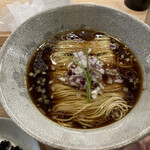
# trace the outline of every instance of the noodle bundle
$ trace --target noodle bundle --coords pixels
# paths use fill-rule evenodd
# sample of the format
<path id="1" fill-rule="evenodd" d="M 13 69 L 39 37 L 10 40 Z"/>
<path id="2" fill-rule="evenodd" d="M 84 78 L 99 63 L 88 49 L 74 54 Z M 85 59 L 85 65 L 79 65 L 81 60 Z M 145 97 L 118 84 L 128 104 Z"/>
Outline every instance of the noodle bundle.
<path id="1" fill-rule="evenodd" d="M 87 96 L 86 91 L 82 91 L 74 88 L 68 85 L 66 85 L 62 82 L 58 82 L 58 79 L 55 77 L 64 77 L 67 75 L 68 69 L 67 67 L 70 62 L 69 58 L 64 55 L 67 54 L 73 54 L 74 51 L 85 51 L 85 47 L 90 47 L 92 50 L 90 55 L 96 55 L 99 53 L 104 53 L 100 59 L 104 64 L 108 64 L 114 66 L 115 66 L 115 57 L 116 57 L 110 48 L 110 38 L 103 38 L 100 40 L 93 40 L 89 42 L 83 42 L 71 40 L 66 40 L 58 42 L 55 46 L 53 53 L 53 60 L 58 63 L 55 66 L 55 70 L 50 73 L 56 79 L 53 79 L 53 84 L 52 86 L 55 90 L 49 93 L 55 97 L 55 101 L 53 101 L 54 106 L 50 115 L 53 116 L 54 120 L 60 124 L 64 126 L 70 127 L 72 126 L 72 122 L 76 122 L 80 124 L 85 128 L 88 127 L 92 127 L 96 124 L 102 124 L 112 118 L 118 120 L 125 116 L 128 111 L 130 107 L 124 99 L 125 95 L 123 91 L 123 84 L 118 84 L 106 85 L 101 95 L 100 95 L 95 99 L 91 99 L 91 102 L 89 103 L 86 102 Z M 64 67 L 64 63 L 66 64 Z M 50 87 L 51 90 L 51 84 Z"/>

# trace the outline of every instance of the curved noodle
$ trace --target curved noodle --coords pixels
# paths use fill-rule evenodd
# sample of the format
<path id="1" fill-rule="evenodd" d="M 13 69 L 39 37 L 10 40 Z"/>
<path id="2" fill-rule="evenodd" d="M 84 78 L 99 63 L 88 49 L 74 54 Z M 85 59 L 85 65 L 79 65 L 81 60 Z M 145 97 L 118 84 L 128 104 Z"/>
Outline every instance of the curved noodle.
<path id="1" fill-rule="evenodd" d="M 121 92 L 115 93 L 111 92 L 107 93 L 104 93 L 93 100 L 91 100 L 91 103 L 86 103 L 86 92 L 76 90 L 73 88 L 66 85 L 63 85 L 59 83 L 52 85 L 55 87 L 55 91 L 53 92 L 54 96 L 57 100 L 53 103 L 56 105 L 52 108 L 52 113 L 53 111 L 55 115 L 60 113 L 63 112 L 65 116 L 66 115 L 68 114 L 70 116 L 66 119 L 60 118 L 56 118 L 57 123 L 58 122 L 63 122 L 63 124 L 67 124 L 64 126 L 71 126 L 71 122 L 74 121 L 78 122 L 83 125 L 86 126 L 93 127 L 92 122 L 94 123 L 99 119 L 103 118 L 102 123 L 108 120 L 108 116 L 114 117 L 115 120 L 118 120 L 125 116 L 125 114 L 129 111 L 129 107 L 126 102 L 123 98 L 123 93 Z M 119 116 L 114 116 L 111 112 L 116 111 Z M 77 99 L 77 93 L 81 95 L 81 97 Z M 53 113 L 50 114 L 53 115 Z"/>

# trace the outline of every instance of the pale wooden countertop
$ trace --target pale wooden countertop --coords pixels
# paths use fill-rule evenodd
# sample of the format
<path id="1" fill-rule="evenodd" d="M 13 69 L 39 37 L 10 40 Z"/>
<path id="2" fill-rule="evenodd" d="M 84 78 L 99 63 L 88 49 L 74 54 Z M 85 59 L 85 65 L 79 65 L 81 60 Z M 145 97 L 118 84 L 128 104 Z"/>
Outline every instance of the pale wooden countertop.
<path id="1" fill-rule="evenodd" d="M 72 4 L 80 4 L 84 3 L 93 4 L 98 4 L 106 6 L 120 10 L 128 13 L 136 17 L 142 21 L 144 22 L 147 14 L 147 10 L 145 11 L 135 11 L 128 8 L 124 5 L 124 0 L 72 0 Z M 8 13 L 8 9 L 6 9 L 6 4 L 13 3 L 11 2 L 17 1 L 17 0 L 4 0 L 0 0 L 0 18 L 6 14 Z M 10 34 L 10 32 L 0 32 L 0 46 L 1 46 Z M 27 0 L 18 0 L 19 2 L 23 3 L 24 2 Z"/>
<path id="2" fill-rule="evenodd" d="M 93 4 L 97 4 L 106 6 L 120 10 L 130 14 L 136 17 L 142 21 L 145 22 L 145 19 L 149 21 L 150 21 L 150 14 L 148 19 L 147 15 L 148 11 L 147 10 L 145 11 L 134 11 L 128 8 L 124 5 L 124 0 L 72 0 L 72 4 L 79 4 L 84 3 Z M 11 2 L 18 1 L 16 0 L 0 0 L 0 18 L 9 12 L 8 11 L 6 8 L 6 4 L 13 3 Z M 5 41 L 8 36 L 9 36 L 10 32 L 9 31 L 7 32 L 0 32 L 0 47 L 4 41 Z M 0 103 L 0 117 L 8 117 L 8 116 L 2 107 Z M 54 149 L 42 144 L 40 144 L 41 146 L 41 150 L 54 150 Z M 25 0 L 18 0 L 20 2 L 25 2 Z"/>

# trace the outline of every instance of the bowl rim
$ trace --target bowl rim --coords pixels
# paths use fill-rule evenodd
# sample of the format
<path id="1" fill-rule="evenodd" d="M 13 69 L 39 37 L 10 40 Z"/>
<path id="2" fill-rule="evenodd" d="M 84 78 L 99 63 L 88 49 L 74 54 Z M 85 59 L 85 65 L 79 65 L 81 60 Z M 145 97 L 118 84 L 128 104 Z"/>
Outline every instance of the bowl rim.
<path id="1" fill-rule="evenodd" d="M 87 7 L 93 7 L 109 9 L 112 11 L 114 11 L 125 15 L 126 16 L 131 18 L 137 22 L 142 26 L 148 30 L 150 31 L 150 27 L 148 25 L 137 18 L 127 13 L 117 9 L 108 7 L 106 6 L 95 4 L 74 4 L 70 5 L 53 8 L 54 9 L 48 9 L 37 14 L 33 16 L 20 25 L 7 39 L 3 45 L 1 49 L 0 57 L 0 59 L 4 51 L 6 46 L 9 42 L 10 38 L 24 25 L 31 21 L 32 19 L 41 15 L 47 12 L 51 13 L 51 12 L 70 7 L 76 7 L 80 6 Z M 67 148 L 74 149 L 74 147 L 63 147 L 63 145 L 59 145 L 56 143 L 51 143 L 51 142 L 44 139 L 40 137 L 39 137 L 34 133 L 19 122 L 17 118 L 13 115 L 6 103 L 2 93 L 1 86 L 0 87 L 0 91 L 1 103 L 3 107 L 7 113 L 16 124 L 28 134 L 37 139 L 37 140 L 42 142 L 50 146 L 52 146 L 56 148 Z M 128 145 L 141 139 L 146 136 L 150 133 L 150 126 L 144 130 L 141 134 L 137 135 L 133 138 L 129 140 L 127 140 L 121 143 L 111 146 L 107 146 L 107 148 L 100 148 L 101 150 L 110 149 L 116 149 L 122 147 L 124 147 Z M 94 148 L 94 150 L 99 150 L 96 148 Z M 4 118 L 2 117 L 0 117 L 0 118 Z M 84 148 L 81 149 L 84 150 Z M 0 71 L 1 73 L 1 68 Z M 0 61 L 1 63 L 1 59 Z"/>

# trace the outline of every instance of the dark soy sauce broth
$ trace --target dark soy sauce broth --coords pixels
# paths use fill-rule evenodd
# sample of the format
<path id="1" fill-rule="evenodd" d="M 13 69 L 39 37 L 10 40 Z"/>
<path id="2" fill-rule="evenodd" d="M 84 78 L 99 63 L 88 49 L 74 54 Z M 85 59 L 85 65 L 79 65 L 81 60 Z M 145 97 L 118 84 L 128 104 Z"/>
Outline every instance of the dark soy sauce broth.
<path id="1" fill-rule="evenodd" d="M 27 74 L 26 78 L 27 82 L 27 88 L 32 101 L 41 112 L 50 119 L 54 121 L 54 120 L 50 114 L 50 112 L 53 106 L 53 101 L 55 101 L 55 98 L 51 99 L 50 95 L 49 86 L 49 82 L 51 78 L 50 74 L 51 70 L 49 66 L 50 62 L 50 58 L 49 57 L 53 52 L 53 47 L 56 43 L 62 39 L 62 36 L 65 40 L 67 32 L 63 32 L 65 33 L 58 34 L 53 37 L 52 38 L 47 40 L 44 44 L 41 45 L 33 55 L 27 67 Z M 125 100 L 129 103 L 127 104 L 132 106 L 131 110 L 138 100 L 141 94 L 143 81 L 141 68 L 139 63 L 137 59 L 130 49 L 123 43 L 117 39 L 114 38 L 106 34 L 106 35 L 110 37 L 111 41 L 112 44 L 116 42 L 117 47 L 114 51 L 113 49 L 114 54 L 119 58 L 117 59 L 123 63 L 127 63 L 128 64 L 127 60 L 130 56 L 134 58 L 133 63 L 133 67 L 134 71 L 128 69 L 124 69 L 117 66 L 119 69 L 123 79 L 126 87 L 130 90 L 126 94 L 126 98 Z M 82 39 L 86 41 L 90 41 L 94 38 L 96 34 L 100 34 L 105 35 L 105 33 L 95 31 L 87 30 L 79 30 L 75 31 L 70 31 L 72 32 L 76 35 Z M 100 127 L 111 124 L 112 123 L 116 121 L 112 120 L 109 120 L 109 121 L 105 123 L 94 127 L 95 128 Z M 80 124 L 75 122 L 73 127 L 76 128 L 83 128 Z M 137 81 L 133 82 L 130 82 L 132 76 L 136 76 Z M 104 75 L 103 77 L 105 81 L 108 77 Z"/>

